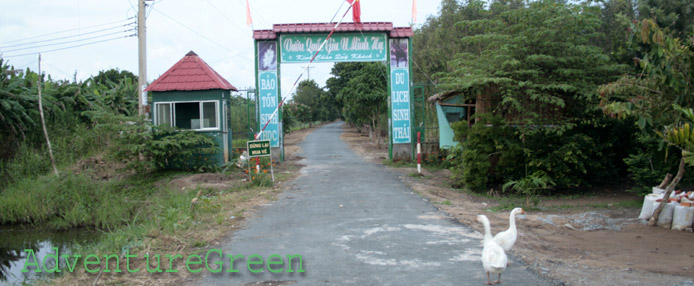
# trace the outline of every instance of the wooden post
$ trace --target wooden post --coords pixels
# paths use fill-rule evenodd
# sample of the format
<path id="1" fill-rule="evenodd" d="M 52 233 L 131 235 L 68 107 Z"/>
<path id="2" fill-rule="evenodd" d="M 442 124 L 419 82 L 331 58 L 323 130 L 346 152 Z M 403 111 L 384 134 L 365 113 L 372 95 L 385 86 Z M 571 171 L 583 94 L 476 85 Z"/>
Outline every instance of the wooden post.
<path id="1" fill-rule="evenodd" d="M 665 194 L 662 200 L 656 209 L 655 209 L 653 214 L 648 223 L 649 226 L 655 226 L 657 223 L 660 214 L 662 210 L 665 206 L 665 204 L 669 203 L 669 198 L 676 186 L 682 178 L 684 174 L 685 170 L 685 161 L 682 156 L 680 163 L 678 171 L 675 177 L 672 181 L 668 186 Z"/>
<path id="2" fill-rule="evenodd" d="M 41 56 L 39 53 L 38 60 L 38 81 L 37 79 L 38 87 L 38 100 L 40 115 L 41 122 L 49 153 L 49 155 L 54 173 L 57 177 L 59 175 L 58 171 L 52 151 L 51 142 L 50 144 L 49 136 L 47 132 L 42 105 L 42 99 L 41 86 L 42 82 L 41 65 Z"/>

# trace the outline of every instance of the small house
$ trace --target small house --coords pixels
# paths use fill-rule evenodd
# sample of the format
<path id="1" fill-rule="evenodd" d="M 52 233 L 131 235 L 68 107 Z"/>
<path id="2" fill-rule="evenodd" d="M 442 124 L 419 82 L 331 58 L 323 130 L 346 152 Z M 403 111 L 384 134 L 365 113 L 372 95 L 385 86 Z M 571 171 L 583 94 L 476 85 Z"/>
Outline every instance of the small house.
<path id="1" fill-rule="evenodd" d="M 478 108 L 481 109 L 484 107 L 477 106 L 479 100 L 466 100 L 463 91 L 450 91 L 448 92 L 436 94 L 428 98 L 428 101 L 435 104 L 438 121 L 439 131 L 439 149 L 448 149 L 454 147 L 458 142 L 454 141 L 454 132 L 451 126 L 452 123 L 460 121 L 466 121 L 469 127 L 472 123 L 472 117 L 476 112 Z"/>
<path id="2" fill-rule="evenodd" d="M 186 55 L 144 90 L 150 92 L 152 100 L 151 116 L 154 125 L 163 125 L 202 132 L 208 134 L 218 143 L 219 151 L 211 156 L 220 167 L 230 160 L 229 154 L 231 149 L 232 139 L 232 133 L 230 129 L 229 108 L 232 91 L 238 90 L 214 70 L 194 52 L 190 51 Z"/>

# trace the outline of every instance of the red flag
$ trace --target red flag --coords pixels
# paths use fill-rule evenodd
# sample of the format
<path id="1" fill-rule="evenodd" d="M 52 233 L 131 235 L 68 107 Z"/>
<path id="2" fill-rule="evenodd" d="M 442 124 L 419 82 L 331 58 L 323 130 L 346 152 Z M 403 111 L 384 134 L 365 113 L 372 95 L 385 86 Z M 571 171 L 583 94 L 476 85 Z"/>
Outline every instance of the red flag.
<path id="1" fill-rule="evenodd" d="M 416 0 L 413 0 L 412 9 L 412 20 L 413 24 L 416 23 L 417 17 Z"/>
<path id="2" fill-rule="evenodd" d="M 348 3 L 352 4 L 353 17 L 353 21 L 356 23 L 361 23 L 360 14 L 361 14 L 360 5 L 360 0 L 347 0 Z"/>
<path id="3" fill-rule="evenodd" d="M 250 10 L 249 4 L 248 0 L 246 0 L 246 16 L 247 20 L 246 21 L 248 26 L 251 26 L 252 24 L 252 20 Z"/>

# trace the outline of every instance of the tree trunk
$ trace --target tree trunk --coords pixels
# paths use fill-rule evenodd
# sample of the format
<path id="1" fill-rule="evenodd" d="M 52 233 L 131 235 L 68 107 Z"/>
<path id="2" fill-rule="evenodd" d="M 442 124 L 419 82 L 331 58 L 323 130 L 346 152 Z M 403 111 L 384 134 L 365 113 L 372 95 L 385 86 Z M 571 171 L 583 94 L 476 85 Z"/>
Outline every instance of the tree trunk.
<path id="1" fill-rule="evenodd" d="M 44 114 L 42 106 L 41 82 L 41 70 L 40 66 L 41 62 L 41 57 L 39 53 L 39 63 L 38 86 L 38 100 L 40 115 L 41 122 L 45 139 L 46 141 L 53 170 L 55 175 L 58 176 L 59 174 L 55 161 L 53 154 L 51 145 L 48 134 L 46 125 L 45 123 Z"/>
<path id="2" fill-rule="evenodd" d="M 658 188 L 662 189 L 665 188 L 672 179 L 672 174 L 668 173 L 667 174 L 666 176 L 658 187 Z"/>
<path id="3" fill-rule="evenodd" d="M 663 199 L 655 210 L 653 214 L 648 223 L 649 226 L 655 226 L 657 223 L 660 214 L 662 210 L 669 201 L 669 198 L 676 186 L 682 178 L 684 174 L 685 170 L 685 162 L 683 157 L 681 159 L 678 171 L 675 177 L 672 181 L 668 186 L 665 194 Z"/>

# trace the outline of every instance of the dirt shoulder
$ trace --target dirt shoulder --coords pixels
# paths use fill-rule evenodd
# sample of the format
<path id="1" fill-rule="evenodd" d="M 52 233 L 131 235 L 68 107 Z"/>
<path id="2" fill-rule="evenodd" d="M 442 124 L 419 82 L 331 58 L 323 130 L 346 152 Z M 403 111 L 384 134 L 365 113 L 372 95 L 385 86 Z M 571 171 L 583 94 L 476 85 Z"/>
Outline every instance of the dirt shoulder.
<path id="1" fill-rule="evenodd" d="M 634 206 L 634 201 L 641 199 L 619 188 L 601 190 L 600 195 L 563 198 L 543 198 L 538 207 L 539 211 L 527 211 L 526 215 L 517 219 L 519 235 L 517 243 L 509 253 L 520 259 L 538 274 L 548 277 L 560 285 L 694 285 L 694 234 L 643 225 L 637 219 L 641 207 Z M 486 214 L 491 222 L 493 233 L 508 228 L 508 211 L 491 211 L 503 204 L 509 204 L 504 199 L 491 198 L 468 193 L 450 187 L 450 172 L 446 170 L 427 171 L 424 167 L 423 176 L 415 176 L 416 168 L 394 168 L 389 168 L 402 174 L 401 178 L 423 197 L 429 200 L 452 218 L 481 232 L 483 228 L 475 220 L 477 214 Z M 341 138 L 357 153 L 369 161 L 381 164 L 388 152 L 370 143 L 368 137 L 362 136 L 353 128 L 345 127 Z M 506 277 L 507 281 L 512 281 L 512 277 Z"/>

